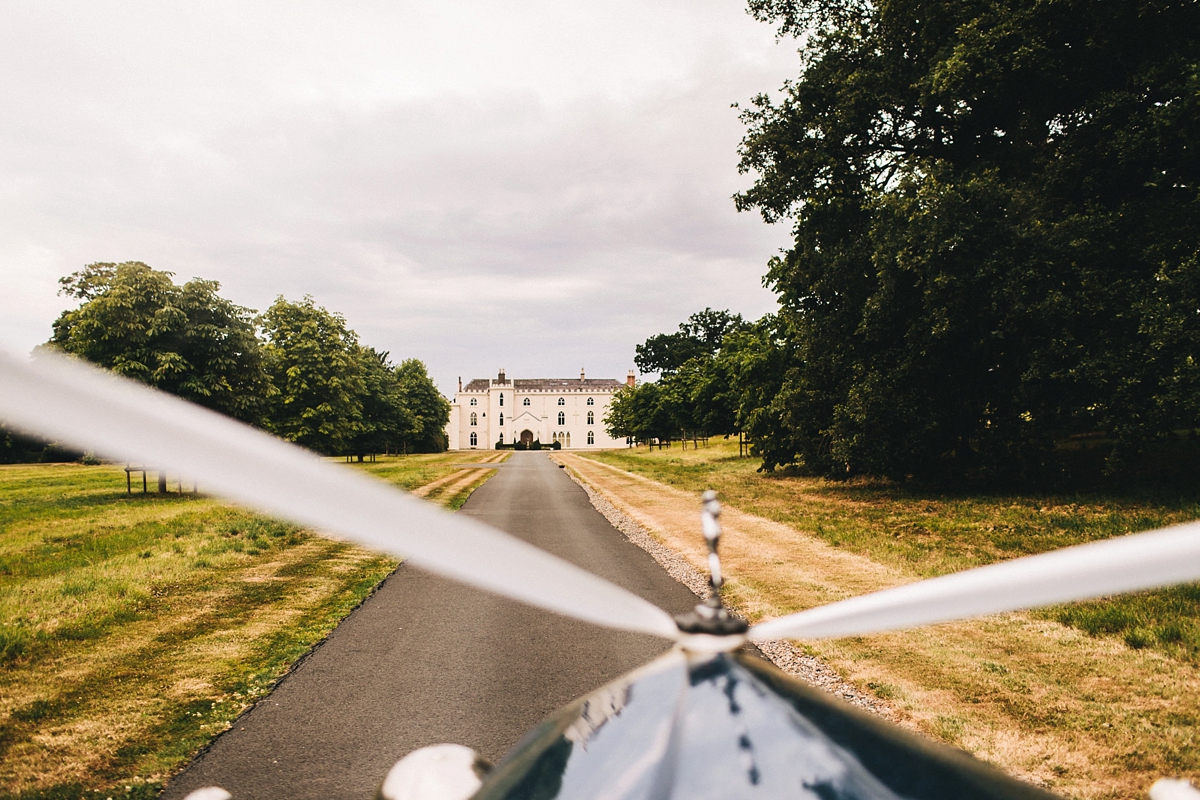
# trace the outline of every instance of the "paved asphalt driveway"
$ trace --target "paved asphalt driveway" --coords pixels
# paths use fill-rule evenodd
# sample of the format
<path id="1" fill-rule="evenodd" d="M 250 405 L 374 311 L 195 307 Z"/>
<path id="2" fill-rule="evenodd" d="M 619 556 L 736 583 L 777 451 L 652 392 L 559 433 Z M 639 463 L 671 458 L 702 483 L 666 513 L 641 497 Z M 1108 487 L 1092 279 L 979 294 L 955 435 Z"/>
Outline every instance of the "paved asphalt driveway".
<path id="1" fill-rule="evenodd" d="M 199 786 L 222 785 L 238 800 L 369 800 L 392 763 L 413 749 L 438 742 L 465 743 L 494 761 L 550 711 L 664 652 L 668 644 L 652 637 L 608 631 L 500 599 L 403 565 L 278 687 L 173 780 L 163 797 L 177 800 Z M 623 586 L 676 614 L 694 605 L 695 597 L 671 578 L 643 551 L 628 542 L 591 506 L 585 494 L 542 452 L 517 452 L 459 511 L 520 537 Z"/>

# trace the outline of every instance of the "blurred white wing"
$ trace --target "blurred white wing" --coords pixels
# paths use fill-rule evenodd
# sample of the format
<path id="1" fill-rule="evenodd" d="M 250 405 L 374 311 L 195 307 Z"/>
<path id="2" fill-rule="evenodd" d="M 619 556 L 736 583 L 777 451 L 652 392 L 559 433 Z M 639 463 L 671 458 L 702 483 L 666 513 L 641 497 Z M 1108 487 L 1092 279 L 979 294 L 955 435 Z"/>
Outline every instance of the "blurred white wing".
<path id="1" fill-rule="evenodd" d="M 26 432 L 61 440 L 111 459 L 128 460 L 180 472 L 207 491 L 277 516 L 404 558 L 421 567 L 507 597 L 604 626 L 676 638 L 678 631 L 670 615 L 647 601 L 592 574 L 475 520 L 452 514 L 348 468 L 320 461 L 314 454 L 231 419 L 112 374 L 60 356 L 40 355 L 35 362 L 23 362 L 0 352 L 0 418 Z"/>
<path id="2" fill-rule="evenodd" d="M 751 639 L 762 640 L 781 638 L 831 638 L 859 635 L 962 619 L 980 615 L 1028 608 L 1200 580 L 1200 521 L 1149 532 L 1125 536 L 1027 557 L 923 581 L 799 612 L 754 626 L 748 631 Z"/>

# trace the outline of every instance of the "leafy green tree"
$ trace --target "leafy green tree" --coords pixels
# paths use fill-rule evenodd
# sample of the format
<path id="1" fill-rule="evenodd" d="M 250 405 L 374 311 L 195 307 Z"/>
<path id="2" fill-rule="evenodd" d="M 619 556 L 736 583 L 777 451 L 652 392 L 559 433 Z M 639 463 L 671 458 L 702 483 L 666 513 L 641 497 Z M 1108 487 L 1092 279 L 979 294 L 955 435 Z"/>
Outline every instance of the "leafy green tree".
<path id="1" fill-rule="evenodd" d="M 22 435 L 0 422 L 0 464 L 31 463 L 40 463 L 60 461 L 74 461 L 85 455 L 59 443 Z"/>
<path id="2" fill-rule="evenodd" d="M 735 363 L 722 356 L 726 342 L 753 329 L 740 315 L 706 309 L 689 317 L 675 333 L 652 336 L 636 348 L 636 361 L 643 372 L 660 372 L 657 382 L 640 384 L 634 391 L 620 393 L 607 416 L 610 436 L 633 436 L 640 441 L 689 433 L 726 434 L 741 431 L 739 419 L 740 390 L 733 384 Z"/>
<path id="3" fill-rule="evenodd" d="M 766 315 L 754 324 L 750 330 L 732 335 L 726 340 L 720 358 L 736 399 L 738 429 L 746 434 L 755 453 L 763 457 L 765 465 L 789 463 L 797 451 L 796 441 L 812 432 L 805 426 L 806 420 L 789 417 L 788 412 L 793 406 L 783 388 L 794 366 L 794 337 L 790 335 L 783 315 Z"/>
<path id="4" fill-rule="evenodd" d="M 267 427 L 278 436 L 326 455 L 344 454 L 363 429 L 364 414 L 363 401 L 367 388 L 365 361 L 355 333 L 347 327 L 343 317 L 316 305 L 310 295 L 297 303 L 290 303 L 281 296 L 259 318 L 266 341 L 264 347 L 267 369 L 277 393 L 272 397 L 267 416 Z"/>
<path id="5" fill-rule="evenodd" d="M 660 400 L 676 431 L 713 434 L 736 433 L 739 429 L 737 422 L 737 400 L 725 362 L 716 356 L 708 354 L 691 358 L 673 372 L 662 376 L 658 382 L 660 389 Z"/>
<path id="6" fill-rule="evenodd" d="M 633 397 L 636 387 L 625 387 L 618 390 L 614 395 L 602 419 L 602 423 L 609 436 L 618 439 L 635 437 L 636 418 L 633 413 L 635 409 L 635 404 Z"/>
<path id="7" fill-rule="evenodd" d="M 109 369 L 252 424 L 259 422 L 271 391 L 253 321 L 254 312 L 220 297 L 218 282 L 196 278 L 179 287 L 172 279 L 172 273 L 155 270 L 140 262 L 95 263 L 60 280 L 63 294 L 83 301 L 77 309 L 64 311 L 54 323 L 50 345 Z"/>
<path id="8" fill-rule="evenodd" d="M 403 361 L 395 370 L 404 407 L 414 420 L 413 434 L 405 440 L 405 452 L 440 452 L 448 447 L 445 431 L 450 413 L 450 403 L 442 396 L 429 376 L 425 364 L 417 358 L 410 358 Z"/>
<path id="9" fill-rule="evenodd" d="M 783 322 L 778 315 L 768 315 L 728 334 L 706 367 L 704 377 L 698 382 L 692 400 L 701 411 L 702 428 L 712 434 L 746 433 L 752 440 L 765 442 L 778 439 L 778 427 L 768 424 L 777 418 L 769 410 L 778 395 L 791 358 L 789 340 L 783 332 Z"/>
<path id="10" fill-rule="evenodd" d="M 409 444 L 422 434 L 417 418 L 408 407 L 395 366 L 389 360 L 389 354 L 361 345 L 357 352 L 363 374 L 362 415 L 361 422 L 347 445 L 348 452 L 362 460 L 365 455 L 411 449 Z"/>
<path id="11" fill-rule="evenodd" d="M 624 387 L 615 394 L 606 412 L 603 422 L 609 435 L 615 438 L 631 437 L 638 442 L 646 442 L 656 439 L 666 439 L 679 432 L 678 424 L 665 403 L 661 387 L 657 383 L 645 382 L 632 387 Z"/>
<path id="12" fill-rule="evenodd" d="M 1200 95 L 1200 6 L 1189 1 L 996 0 L 958 3 L 927 0 L 750 0 L 752 13 L 786 33 L 807 36 L 800 79 L 786 84 L 778 101 L 760 95 L 742 115 L 748 129 L 741 147 L 741 169 L 758 174 L 753 186 L 735 198 L 741 209 L 756 209 L 769 221 L 793 219 L 796 244 L 770 265 L 766 281 L 780 295 L 787 363 L 776 397 L 761 409 L 759 424 L 774 431 L 764 466 L 800 461 L 827 474 L 948 475 L 971 471 L 1010 477 L 1037 475 L 1053 441 L 1071 432 L 1104 431 L 1118 442 L 1118 458 L 1178 429 L 1195 429 L 1200 409 Z"/>
<path id="13" fill-rule="evenodd" d="M 709 307 L 702 312 L 691 315 L 688 320 L 680 324 L 677 332 L 652 336 L 635 348 L 635 362 L 642 373 L 653 373 L 670 374 L 682 368 L 685 363 L 694 358 L 713 355 L 720 347 L 723 339 L 728 333 L 745 328 L 745 323 L 741 316 L 727 311 L 714 311 Z"/>

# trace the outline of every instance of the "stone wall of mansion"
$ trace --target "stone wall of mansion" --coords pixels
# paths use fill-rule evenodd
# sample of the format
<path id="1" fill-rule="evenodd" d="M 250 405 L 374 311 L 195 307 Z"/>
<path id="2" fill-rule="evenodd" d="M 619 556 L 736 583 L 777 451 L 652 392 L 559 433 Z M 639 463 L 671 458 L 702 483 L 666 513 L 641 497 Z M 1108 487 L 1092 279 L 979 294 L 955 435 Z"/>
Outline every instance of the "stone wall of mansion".
<path id="1" fill-rule="evenodd" d="M 578 379 L 508 379 L 501 368 L 495 379 L 475 379 L 463 386 L 462 381 L 451 405 L 451 415 L 446 429 L 450 450 L 494 449 L 497 443 L 510 444 L 517 440 L 530 444 L 537 440 L 547 447 L 557 440 L 564 449 L 595 449 L 625 445 L 625 441 L 614 439 L 605 432 L 603 420 L 614 393 L 634 380 L 632 370 L 624 383 L 613 379 L 587 378 L 582 370 Z"/>

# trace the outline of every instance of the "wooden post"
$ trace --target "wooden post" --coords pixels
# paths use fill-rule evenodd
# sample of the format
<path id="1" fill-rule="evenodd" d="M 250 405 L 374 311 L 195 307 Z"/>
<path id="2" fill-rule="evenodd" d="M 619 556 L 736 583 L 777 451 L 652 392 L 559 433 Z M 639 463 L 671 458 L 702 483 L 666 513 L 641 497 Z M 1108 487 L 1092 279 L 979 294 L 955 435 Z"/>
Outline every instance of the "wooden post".
<path id="1" fill-rule="evenodd" d="M 127 494 L 131 495 L 131 474 L 128 462 L 125 469 L 127 478 Z"/>
<path id="2" fill-rule="evenodd" d="M 158 491 L 161 495 L 167 493 L 167 478 L 165 470 L 160 469 L 157 476 L 158 480 Z"/>

